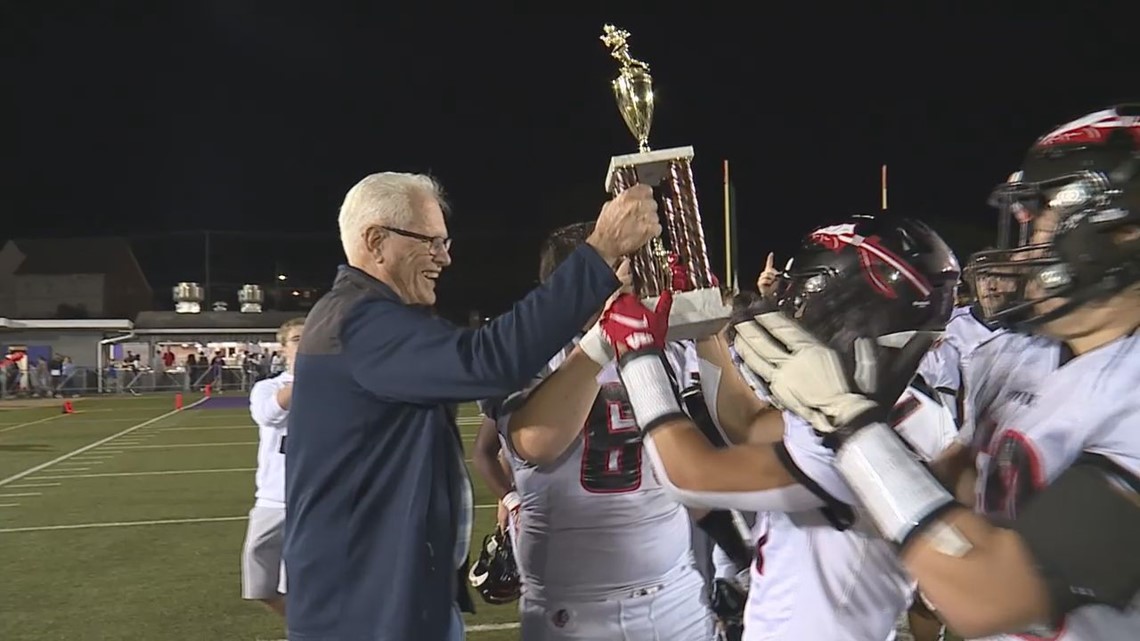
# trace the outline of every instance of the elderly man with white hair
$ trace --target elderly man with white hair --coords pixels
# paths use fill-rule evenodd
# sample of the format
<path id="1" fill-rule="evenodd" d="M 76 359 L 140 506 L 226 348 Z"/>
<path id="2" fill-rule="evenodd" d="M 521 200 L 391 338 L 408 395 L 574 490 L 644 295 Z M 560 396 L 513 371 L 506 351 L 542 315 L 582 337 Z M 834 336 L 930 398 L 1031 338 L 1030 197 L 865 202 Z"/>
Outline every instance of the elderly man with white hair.
<path id="1" fill-rule="evenodd" d="M 288 634 L 290 641 L 448 641 L 465 638 L 459 606 L 471 603 L 460 577 L 468 558 L 472 512 L 471 490 L 454 416 L 455 403 L 505 395 L 524 386 L 562 346 L 570 342 L 620 284 L 613 269 L 618 260 L 661 232 L 650 188 L 633 187 L 602 206 L 593 235 L 541 286 L 530 293 L 511 310 L 480 329 L 462 329 L 430 314 L 437 279 L 452 262 L 441 187 L 428 176 L 383 172 L 365 178 L 349 191 L 340 210 L 339 227 L 348 265 L 340 267 L 332 289 L 311 309 L 298 353 L 287 450 L 287 511 L 285 561 L 290 579 Z"/>

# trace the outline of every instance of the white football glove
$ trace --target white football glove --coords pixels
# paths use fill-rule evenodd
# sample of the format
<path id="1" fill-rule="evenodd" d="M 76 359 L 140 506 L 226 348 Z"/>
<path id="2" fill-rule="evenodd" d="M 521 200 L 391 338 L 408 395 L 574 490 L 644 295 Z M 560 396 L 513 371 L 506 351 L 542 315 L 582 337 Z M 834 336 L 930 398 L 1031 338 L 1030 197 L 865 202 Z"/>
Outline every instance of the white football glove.
<path id="1" fill-rule="evenodd" d="M 827 434 L 851 425 L 858 419 L 859 424 L 883 419 L 910 381 L 921 356 L 937 336 L 935 332 L 911 332 L 877 340 L 886 347 L 901 348 L 889 370 L 880 366 L 878 358 L 880 351 L 875 339 L 861 338 L 855 341 L 853 382 L 845 373 L 840 356 L 830 347 L 821 342 L 781 312 L 769 312 L 737 325 L 734 347 L 749 368 L 768 383 L 771 397 L 775 404 L 809 421 L 817 431 Z"/>

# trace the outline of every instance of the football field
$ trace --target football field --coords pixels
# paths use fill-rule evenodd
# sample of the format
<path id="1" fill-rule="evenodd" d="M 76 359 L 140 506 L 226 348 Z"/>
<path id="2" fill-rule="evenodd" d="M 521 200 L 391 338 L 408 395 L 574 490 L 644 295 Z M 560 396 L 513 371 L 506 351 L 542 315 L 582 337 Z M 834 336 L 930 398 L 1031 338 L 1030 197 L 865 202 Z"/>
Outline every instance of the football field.
<path id="1" fill-rule="evenodd" d="M 218 395 L 194 406 L 202 398 L 186 397 L 186 409 L 174 412 L 172 395 L 75 400 L 73 414 L 61 413 L 62 400 L 43 406 L 0 410 L 0 639 L 7 641 L 145 640 L 200 641 L 276 640 L 285 638 L 283 622 L 260 606 L 240 599 L 240 553 L 252 497 L 258 433 L 240 396 Z M 498 641 L 517 638 L 517 604 L 490 607 L 476 596 L 478 615 L 468 615 L 469 640 Z M 495 500 L 474 474 L 476 515 L 472 559 L 484 535 L 494 527 Z M 461 412 L 461 428 L 468 453 L 479 423 L 474 405 Z"/>

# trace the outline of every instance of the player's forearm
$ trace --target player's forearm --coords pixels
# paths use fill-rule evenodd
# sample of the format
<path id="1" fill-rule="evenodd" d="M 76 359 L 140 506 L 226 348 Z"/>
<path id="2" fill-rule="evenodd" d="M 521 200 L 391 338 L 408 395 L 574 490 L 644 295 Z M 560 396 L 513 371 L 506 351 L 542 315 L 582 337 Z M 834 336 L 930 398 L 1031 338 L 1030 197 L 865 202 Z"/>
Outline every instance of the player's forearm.
<path id="1" fill-rule="evenodd" d="M 940 454 L 930 465 L 930 470 L 939 481 L 954 494 L 955 498 L 966 507 L 973 507 L 975 493 L 976 470 L 974 467 L 972 455 L 969 449 L 956 441 Z"/>
<path id="2" fill-rule="evenodd" d="M 511 477 L 505 469 L 500 460 L 501 445 L 499 441 L 495 421 L 489 418 L 485 418 L 478 432 L 473 446 L 472 461 L 478 475 L 497 497 L 501 498 L 511 490 L 513 485 Z"/>
<path id="3" fill-rule="evenodd" d="M 539 465 L 553 462 L 570 446 L 581 431 L 599 391 L 596 379 L 601 367 L 576 347 L 555 372 L 532 392 L 523 405 L 512 414 L 509 423 L 509 431 L 515 451 L 526 461 Z"/>
<path id="4" fill-rule="evenodd" d="M 501 498 L 513 489 L 513 482 L 500 464 L 497 453 L 491 453 L 478 449 L 473 452 L 473 464 L 479 476 L 497 498 Z"/>
<path id="5" fill-rule="evenodd" d="M 698 356 L 708 364 L 719 370 L 715 402 L 717 424 L 733 443 L 746 443 L 752 441 L 752 428 L 754 419 L 770 407 L 759 399 L 740 374 L 732 360 L 725 343 L 719 334 L 696 342 Z M 702 386 L 707 377 L 702 372 Z"/>
<path id="6" fill-rule="evenodd" d="M 660 462 L 672 483 L 681 489 L 696 492 L 750 492 L 770 490 L 795 484 L 795 480 L 776 457 L 774 449 L 769 446 L 744 445 L 721 448 L 714 448 L 690 421 L 677 420 L 661 426 L 646 436 L 652 441 Z"/>
<path id="7" fill-rule="evenodd" d="M 835 466 L 862 503 L 867 515 L 884 537 L 903 547 L 902 560 L 924 594 L 951 628 L 968 636 L 983 636 L 996 633 L 1024 631 L 1029 625 L 1048 623 L 1049 599 L 1029 552 L 1015 532 L 998 528 L 958 504 L 949 490 L 911 454 L 893 428 L 877 422 L 847 435 L 835 455 Z"/>
<path id="8" fill-rule="evenodd" d="M 918 583 L 923 593 L 951 629 L 967 637 L 977 637 L 1006 632 L 1023 631 L 1034 625 L 1041 625 L 1049 620 L 1049 599 L 1045 584 L 1036 570 L 1033 558 L 1016 532 L 996 527 L 980 516 L 963 509 L 956 509 L 940 517 L 941 523 L 928 528 L 908 544 L 902 555 L 905 567 Z M 960 556 L 949 554 L 936 538 L 942 530 L 940 526 L 953 527 L 972 547 Z"/>

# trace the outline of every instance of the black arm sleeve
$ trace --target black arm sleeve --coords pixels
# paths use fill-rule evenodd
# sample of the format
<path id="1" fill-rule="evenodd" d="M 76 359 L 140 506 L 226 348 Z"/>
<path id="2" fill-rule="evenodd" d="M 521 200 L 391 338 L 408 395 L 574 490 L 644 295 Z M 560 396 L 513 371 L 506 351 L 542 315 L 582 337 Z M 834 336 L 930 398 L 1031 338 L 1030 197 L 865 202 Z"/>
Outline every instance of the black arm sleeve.
<path id="1" fill-rule="evenodd" d="M 1029 503 L 1012 525 L 1031 551 L 1047 584 L 1056 619 L 1083 605 L 1102 604 L 1122 610 L 1140 593 L 1140 555 L 1136 552 L 1140 538 L 1140 479 L 1101 456 L 1084 456 Z"/>
<path id="2" fill-rule="evenodd" d="M 731 510 L 713 510 L 696 523 L 715 543 L 721 547 L 732 562 L 738 572 L 749 566 L 754 559 L 754 549 L 750 542 L 751 538 L 749 530 L 739 514 Z"/>

